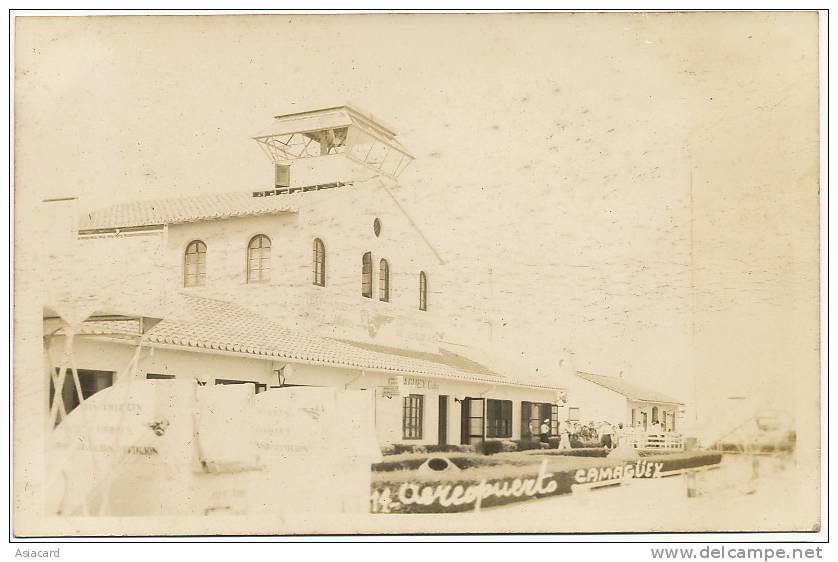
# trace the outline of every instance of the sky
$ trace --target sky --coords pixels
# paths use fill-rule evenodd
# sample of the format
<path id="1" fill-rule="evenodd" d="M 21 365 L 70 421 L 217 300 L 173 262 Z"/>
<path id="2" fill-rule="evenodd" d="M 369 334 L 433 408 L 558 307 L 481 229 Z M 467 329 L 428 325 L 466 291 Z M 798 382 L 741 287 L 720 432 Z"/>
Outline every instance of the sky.
<path id="1" fill-rule="evenodd" d="M 393 128 L 417 159 L 401 177 L 398 195 L 461 281 L 451 292 L 446 306 L 475 310 L 492 321 L 494 341 L 509 353 L 549 364 L 570 355 L 576 368 L 646 383 L 690 402 L 698 412 L 709 416 L 731 396 L 748 394 L 758 405 L 802 413 L 817 405 L 818 346 L 818 46 L 816 13 L 715 13 L 674 14 L 350 15 L 17 18 L 15 85 L 15 197 L 18 222 L 45 197 L 77 195 L 82 209 L 124 201 L 270 187 L 273 170 L 252 138 L 278 114 L 351 102 Z"/>

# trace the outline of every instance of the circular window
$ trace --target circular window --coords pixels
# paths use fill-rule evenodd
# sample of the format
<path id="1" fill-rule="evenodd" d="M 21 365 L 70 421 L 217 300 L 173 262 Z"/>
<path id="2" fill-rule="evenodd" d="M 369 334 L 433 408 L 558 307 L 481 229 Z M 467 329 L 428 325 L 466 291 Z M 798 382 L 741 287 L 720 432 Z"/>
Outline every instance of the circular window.
<path id="1" fill-rule="evenodd" d="M 373 228 L 375 236 L 377 237 L 380 235 L 381 229 L 381 221 L 377 218 L 376 217 L 373 224 Z"/>

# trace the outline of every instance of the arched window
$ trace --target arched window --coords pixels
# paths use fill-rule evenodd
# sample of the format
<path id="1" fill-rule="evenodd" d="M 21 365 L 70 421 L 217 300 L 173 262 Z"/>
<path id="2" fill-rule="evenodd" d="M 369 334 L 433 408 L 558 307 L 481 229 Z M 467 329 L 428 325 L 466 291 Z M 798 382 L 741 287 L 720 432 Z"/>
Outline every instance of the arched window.
<path id="1" fill-rule="evenodd" d="M 362 296 L 369 298 L 372 298 L 372 257 L 371 252 L 366 252 L 362 258 Z"/>
<path id="2" fill-rule="evenodd" d="M 184 255 L 184 273 L 183 282 L 185 287 L 205 286 L 206 281 L 206 259 L 207 247 L 205 243 L 199 240 L 189 242 Z"/>
<path id="3" fill-rule="evenodd" d="M 325 286 L 325 249 L 324 244 L 321 239 L 315 238 L 313 242 L 313 285 Z"/>
<path id="4" fill-rule="evenodd" d="M 390 298 L 389 283 L 389 265 L 386 259 L 380 260 L 379 275 L 379 300 L 383 302 L 389 302 Z"/>
<path id="5" fill-rule="evenodd" d="M 419 275 L 419 310 L 426 311 L 427 309 L 427 299 L 428 287 L 427 276 L 425 272 L 421 271 Z"/>
<path id="6" fill-rule="evenodd" d="M 247 283 L 259 283 L 268 281 L 270 278 L 271 265 L 270 261 L 271 257 L 271 241 L 266 235 L 257 235 L 252 238 L 248 244 L 247 257 Z"/>

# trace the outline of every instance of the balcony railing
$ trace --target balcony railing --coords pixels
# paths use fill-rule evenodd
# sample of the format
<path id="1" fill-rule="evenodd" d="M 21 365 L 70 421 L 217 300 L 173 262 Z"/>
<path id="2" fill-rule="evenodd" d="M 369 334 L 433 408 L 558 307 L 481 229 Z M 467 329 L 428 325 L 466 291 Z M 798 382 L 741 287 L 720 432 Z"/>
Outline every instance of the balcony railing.
<path id="1" fill-rule="evenodd" d="M 681 433 L 669 432 L 652 433 L 641 431 L 626 431 L 620 436 L 621 444 L 626 444 L 636 449 L 667 450 L 684 450 L 684 438 Z"/>

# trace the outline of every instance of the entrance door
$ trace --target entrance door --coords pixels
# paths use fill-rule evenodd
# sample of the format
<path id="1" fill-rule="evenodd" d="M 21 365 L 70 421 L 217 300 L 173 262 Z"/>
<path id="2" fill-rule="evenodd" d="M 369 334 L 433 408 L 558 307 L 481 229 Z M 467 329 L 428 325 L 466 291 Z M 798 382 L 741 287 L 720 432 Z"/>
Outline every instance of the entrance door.
<path id="1" fill-rule="evenodd" d="M 460 443 L 464 445 L 469 444 L 469 430 L 468 432 L 470 411 L 469 404 L 469 399 L 466 398 L 460 401 L 461 411 L 460 430 Z"/>
<path id="2" fill-rule="evenodd" d="M 448 413 L 448 395 L 440 395 L 438 403 L 439 405 L 438 414 L 438 443 L 441 445 L 447 445 Z"/>
<path id="3" fill-rule="evenodd" d="M 464 398 L 461 404 L 461 444 L 473 444 L 482 442 L 485 437 L 485 399 L 479 398 Z"/>

